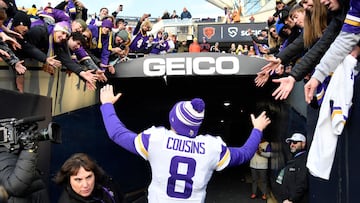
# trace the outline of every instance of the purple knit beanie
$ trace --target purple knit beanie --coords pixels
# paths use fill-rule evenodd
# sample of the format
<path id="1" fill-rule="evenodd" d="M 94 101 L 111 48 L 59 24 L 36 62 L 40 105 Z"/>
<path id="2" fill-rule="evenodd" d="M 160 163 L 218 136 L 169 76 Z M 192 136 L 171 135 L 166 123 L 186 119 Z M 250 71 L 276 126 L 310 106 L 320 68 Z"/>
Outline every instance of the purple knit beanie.
<path id="1" fill-rule="evenodd" d="M 102 23 L 102 27 L 106 27 L 110 29 L 113 28 L 113 22 L 109 20 L 105 19 L 107 20 L 103 20 Z"/>
<path id="2" fill-rule="evenodd" d="M 56 23 L 53 30 L 56 31 L 60 31 L 64 32 L 69 35 L 71 34 L 71 30 L 70 25 L 67 21 L 62 21 L 57 23 Z"/>
<path id="3" fill-rule="evenodd" d="M 175 104 L 171 110 L 169 114 L 169 119 L 171 127 L 179 134 L 184 136 L 191 137 L 195 137 L 197 134 L 201 124 L 204 117 L 205 108 L 205 104 L 203 100 L 199 98 L 195 98 L 190 101 L 181 101 Z"/>

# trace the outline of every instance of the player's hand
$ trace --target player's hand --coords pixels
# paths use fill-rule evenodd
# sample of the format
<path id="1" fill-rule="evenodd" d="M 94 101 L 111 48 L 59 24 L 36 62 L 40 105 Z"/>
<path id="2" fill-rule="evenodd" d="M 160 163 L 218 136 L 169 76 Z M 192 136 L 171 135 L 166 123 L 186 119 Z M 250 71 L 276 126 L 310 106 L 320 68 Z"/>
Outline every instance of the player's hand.
<path id="1" fill-rule="evenodd" d="M 108 103 L 112 103 L 113 104 L 119 99 L 122 94 L 120 93 L 119 93 L 116 95 L 114 95 L 113 90 L 113 86 L 108 84 L 101 88 L 100 93 L 100 100 L 102 104 Z"/>
<path id="2" fill-rule="evenodd" d="M 312 99 L 313 99 L 314 94 L 317 87 L 320 83 L 318 80 L 312 77 L 305 85 L 304 87 L 304 91 L 305 101 L 309 104 L 310 104 Z"/>
<path id="3" fill-rule="evenodd" d="M 272 81 L 275 83 L 280 83 L 280 86 L 272 93 L 272 97 L 273 95 L 277 101 L 279 99 L 281 100 L 285 100 L 291 92 L 296 81 L 292 76 L 287 76 L 289 77 L 286 77 L 278 79 L 273 79 Z"/>
<path id="4" fill-rule="evenodd" d="M 250 115 L 253 126 L 255 128 L 261 131 L 263 131 L 271 122 L 271 120 L 266 116 L 266 112 L 264 110 L 256 119 L 255 116 L 252 114 Z"/>

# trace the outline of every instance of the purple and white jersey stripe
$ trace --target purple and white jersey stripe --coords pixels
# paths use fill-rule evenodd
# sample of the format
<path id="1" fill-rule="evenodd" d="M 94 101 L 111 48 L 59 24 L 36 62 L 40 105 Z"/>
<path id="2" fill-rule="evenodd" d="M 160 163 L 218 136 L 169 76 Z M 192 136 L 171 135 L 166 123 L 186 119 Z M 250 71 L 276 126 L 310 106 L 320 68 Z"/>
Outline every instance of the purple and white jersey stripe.
<path id="1" fill-rule="evenodd" d="M 350 8 L 348 12 L 342 28 L 342 31 L 350 33 L 359 34 L 360 32 L 360 1 L 356 0 L 351 0 L 350 3 Z"/>

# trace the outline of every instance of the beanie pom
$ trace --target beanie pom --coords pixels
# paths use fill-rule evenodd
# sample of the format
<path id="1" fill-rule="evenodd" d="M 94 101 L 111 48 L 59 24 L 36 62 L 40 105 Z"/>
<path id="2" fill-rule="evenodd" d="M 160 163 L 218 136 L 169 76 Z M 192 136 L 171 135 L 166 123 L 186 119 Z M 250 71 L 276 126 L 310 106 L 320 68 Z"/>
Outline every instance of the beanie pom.
<path id="1" fill-rule="evenodd" d="M 191 100 L 191 104 L 192 104 L 194 110 L 195 110 L 199 113 L 203 112 L 205 107 L 205 104 L 203 100 L 199 98 L 195 98 Z"/>

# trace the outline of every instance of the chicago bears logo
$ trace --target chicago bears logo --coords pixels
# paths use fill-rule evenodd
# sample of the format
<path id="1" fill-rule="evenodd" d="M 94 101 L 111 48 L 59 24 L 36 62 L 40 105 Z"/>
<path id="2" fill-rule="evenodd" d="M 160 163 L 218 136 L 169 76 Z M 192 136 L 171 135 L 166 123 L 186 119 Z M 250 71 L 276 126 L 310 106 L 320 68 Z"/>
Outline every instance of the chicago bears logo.
<path id="1" fill-rule="evenodd" d="M 211 36 L 212 38 L 215 34 L 215 28 L 213 27 L 206 27 L 204 28 L 203 29 L 203 35 L 207 37 L 207 39 L 211 39 Z"/>

